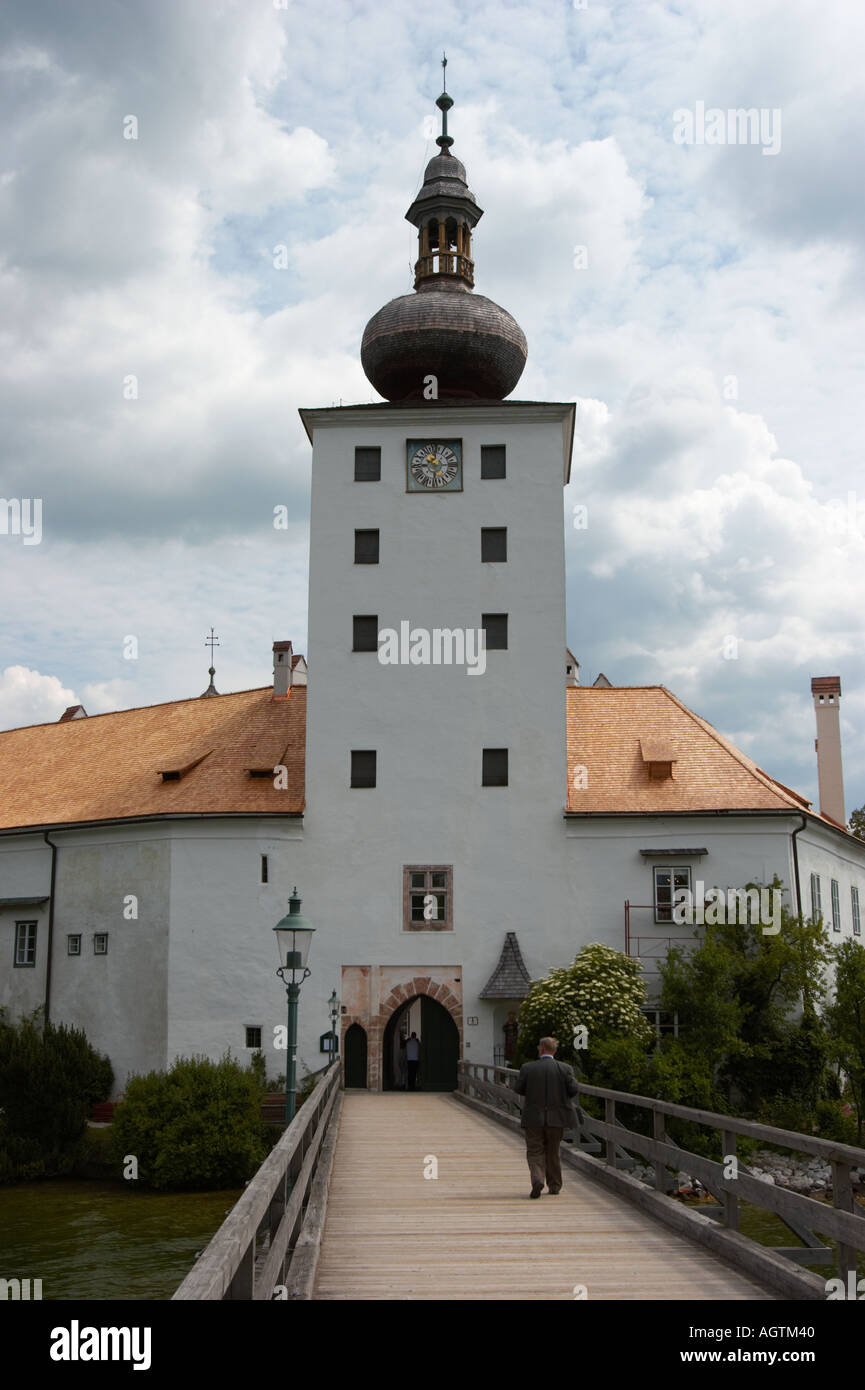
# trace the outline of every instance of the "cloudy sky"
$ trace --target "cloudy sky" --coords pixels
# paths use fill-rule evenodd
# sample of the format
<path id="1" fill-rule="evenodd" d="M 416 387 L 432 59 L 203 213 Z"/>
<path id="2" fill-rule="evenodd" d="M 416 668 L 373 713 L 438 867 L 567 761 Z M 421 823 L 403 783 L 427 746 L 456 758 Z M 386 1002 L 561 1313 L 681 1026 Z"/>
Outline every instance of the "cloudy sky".
<path id="1" fill-rule="evenodd" d="M 601 669 L 616 684 L 665 684 L 781 780 L 816 798 L 810 677 L 840 673 L 847 810 L 865 803 L 865 471 L 862 466 L 865 183 L 860 159 L 865 11 L 858 0 L 704 0 L 531 0 L 531 4 L 317 0 L 6 0 L 2 14 L 0 194 L 0 497 L 42 500 L 41 536 L 33 512 L 0 531 L 0 728 L 51 720 L 78 700 L 92 713 L 196 695 L 207 685 L 206 632 L 217 629 L 217 687 L 224 692 L 267 684 L 274 636 L 305 650 L 310 452 L 297 407 L 376 400 L 358 361 L 363 324 L 388 299 L 410 290 L 414 232 L 402 218 L 430 156 L 441 50 L 447 48 L 452 135 L 485 215 L 475 238 L 477 290 L 510 309 L 527 333 L 530 360 L 514 397 L 578 401 L 578 440 L 564 504 L 568 565 L 568 638 L 589 683 Z M 763 113 L 750 144 L 725 117 L 739 107 Z M 288 507 L 289 528 L 274 530 L 273 510 Z M 571 525 L 579 505 L 589 508 L 586 529 Z"/>

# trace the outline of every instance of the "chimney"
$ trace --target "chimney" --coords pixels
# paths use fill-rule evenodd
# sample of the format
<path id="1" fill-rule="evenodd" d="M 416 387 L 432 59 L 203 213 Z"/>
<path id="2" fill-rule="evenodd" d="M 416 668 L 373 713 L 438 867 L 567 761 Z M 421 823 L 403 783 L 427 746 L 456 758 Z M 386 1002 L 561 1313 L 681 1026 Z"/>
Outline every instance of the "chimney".
<path id="1" fill-rule="evenodd" d="M 274 641 L 273 646 L 273 698 L 283 698 L 288 696 L 292 681 L 292 641 Z"/>
<path id="2" fill-rule="evenodd" d="M 846 827 L 843 784 L 839 710 L 841 690 L 840 677 L 828 677 L 812 678 L 811 687 L 816 714 L 817 732 L 815 747 L 817 754 L 820 813 L 842 827 Z"/>

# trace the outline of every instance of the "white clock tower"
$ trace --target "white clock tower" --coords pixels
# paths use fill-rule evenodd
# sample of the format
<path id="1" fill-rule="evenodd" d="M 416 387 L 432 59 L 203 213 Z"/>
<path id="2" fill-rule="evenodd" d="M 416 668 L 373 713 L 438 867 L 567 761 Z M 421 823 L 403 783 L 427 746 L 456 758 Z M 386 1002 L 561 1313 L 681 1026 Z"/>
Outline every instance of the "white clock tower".
<path id="1" fill-rule="evenodd" d="M 563 810 L 566 799 L 565 690 L 565 582 L 562 489 L 569 473 L 575 406 L 506 400 L 521 375 L 527 349 L 522 331 L 507 311 L 473 292 L 472 232 L 481 215 L 446 131 L 451 98 L 443 91 L 440 148 L 407 215 L 420 236 L 414 292 L 391 301 L 370 320 L 363 338 L 363 367 L 384 403 L 300 411 L 313 446 L 309 578 L 309 685 L 304 852 L 311 887 L 306 906 L 316 925 L 316 972 L 323 998 L 334 982 L 341 998 L 346 1084 L 386 1089 L 404 1083 L 405 1034 L 419 1034 L 422 1085 L 453 1089 L 457 1057 L 490 1062 L 503 1042 L 502 1026 L 525 990 L 525 975 L 568 953 Z M 509 967 L 496 972 L 507 937 Z"/>

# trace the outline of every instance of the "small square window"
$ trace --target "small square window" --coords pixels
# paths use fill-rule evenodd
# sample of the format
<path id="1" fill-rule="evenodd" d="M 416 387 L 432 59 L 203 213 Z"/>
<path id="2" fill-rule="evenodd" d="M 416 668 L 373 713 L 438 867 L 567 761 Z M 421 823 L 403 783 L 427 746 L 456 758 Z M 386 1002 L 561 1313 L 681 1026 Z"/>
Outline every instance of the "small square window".
<path id="1" fill-rule="evenodd" d="M 481 479 L 503 479 L 506 475 L 506 450 L 504 445 L 483 445 L 481 449 Z"/>
<path id="2" fill-rule="evenodd" d="M 374 788 L 376 784 L 376 750 L 351 750 L 351 788 Z"/>
<path id="3" fill-rule="evenodd" d="M 36 960 L 36 945 L 37 925 L 35 921 L 15 922 L 15 942 L 14 963 L 15 967 L 34 967 Z"/>
<path id="4" fill-rule="evenodd" d="M 354 475 L 355 481 L 379 481 L 381 476 L 381 447 L 357 446 L 355 450 L 355 471 Z"/>
<path id="5" fill-rule="evenodd" d="M 508 786 L 508 749 L 483 749 L 482 786 Z"/>
<path id="6" fill-rule="evenodd" d="M 378 651 L 378 615 L 354 615 L 353 620 L 353 650 L 359 652 Z"/>
<path id="7" fill-rule="evenodd" d="M 81 934 L 73 934 L 67 936 L 67 954 L 70 956 L 80 956 L 81 952 Z"/>
<path id="8" fill-rule="evenodd" d="M 507 562 L 507 528 L 481 528 L 481 553 L 482 562 Z"/>
<path id="9" fill-rule="evenodd" d="M 354 564 L 379 564 L 379 543 L 380 533 L 378 529 L 355 529 L 355 547 Z"/>
<path id="10" fill-rule="evenodd" d="M 262 1030 L 261 1026 L 246 1026 L 245 1030 L 246 1038 L 245 1046 L 250 1049 L 261 1050 L 261 1045 Z"/>
<path id="11" fill-rule="evenodd" d="M 452 878 L 452 868 L 445 866 L 431 867 L 403 866 L 403 930 L 418 931 L 453 931 Z"/>
<path id="12" fill-rule="evenodd" d="M 506 650 L 508 646 L 508 614 L 482 614 L 482 627 L 484 631 L 484 645 L 486 650 Z"/>

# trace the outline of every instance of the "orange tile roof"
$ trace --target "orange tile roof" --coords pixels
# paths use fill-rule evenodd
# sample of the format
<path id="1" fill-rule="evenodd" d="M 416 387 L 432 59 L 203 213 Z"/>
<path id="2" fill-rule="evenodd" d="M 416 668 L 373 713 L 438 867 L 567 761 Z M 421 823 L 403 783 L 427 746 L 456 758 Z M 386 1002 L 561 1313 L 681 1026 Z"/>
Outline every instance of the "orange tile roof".
<path id="1" fill-rule="evenodd" d="M 811 803 L 774 780 L 709 724 L 684 705 L 666 687 L 567 687 L 568 810 L 574 812 L 637 812 L 656 813 L 707 810 L 810 810 Z M 640 748 L 662 743 L 675 759 L 670 779 L 652 779 Z M 584 784 L 582 790 L 574 787 L 574 770 L 585 767 Z"/>
<path id="2" fill-rule="evenodd" d="M 232 694 L 198 698 L 0 732 L 0 830 L 163 815 L 254 813 L 263 815 L 298 814 L 304 807 L 304 775 L 306 686 L 297 686 L 286 699 L 273 700 L 271 687 Z M 286 765 L 288 787 L 284 790 L 275 789 L 272 779 L 249 777 L 248 768 Z M 196 764 L 178 780 L 163 782 L 160 772 L 187 768 Z"/>

